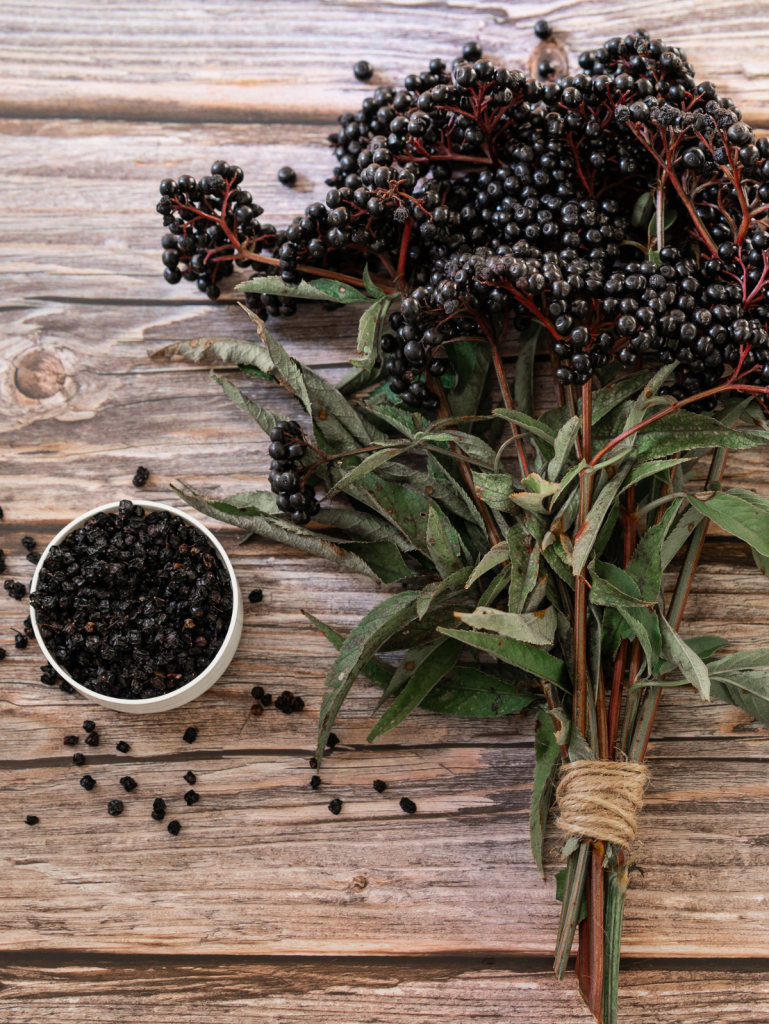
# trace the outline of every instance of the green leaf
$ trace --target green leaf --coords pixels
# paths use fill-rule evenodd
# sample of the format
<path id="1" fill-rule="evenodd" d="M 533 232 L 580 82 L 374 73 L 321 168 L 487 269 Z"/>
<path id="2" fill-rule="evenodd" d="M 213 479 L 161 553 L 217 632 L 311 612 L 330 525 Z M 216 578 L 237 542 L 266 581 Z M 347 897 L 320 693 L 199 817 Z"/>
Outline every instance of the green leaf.
<path id="1" fill-rule="evenodd" d="M 360 673 L 376 685 L 385 688 L 393 675 L 392 667 L 374 657 L 361 668 Z M 344 643 L 345 637 L 330 626 L 324 623 L 303 609 L 302 613 L 326 638 L 336 649 L 340 650 Z"/>
<path id="2" fill-rule="evenodd" d="M 618 494 L 625 478 L 631 470 L 634 460 L 633 454 L 629 451 L 627 461 L 618 466 L 612 479 L 606 483 L 575 535 L 572 557 L 573 571 L 574 576 L 581 575 L 587 563 L 604 521 Z"/>
<path id="3" fill-rule="evenodd" d="M 384 362 L 381 361 L 368 370 L 353 366 L 348 369 L 337 385 L 337 391 L 346 396 L 375 384 L 388 376 Z"/>
<path id="4" fill-rule="evenodd" d="M 237 405 L 255 420 L 265 433 L 269 433 L 278 422 L 278 418 L 272 413 L 259 405 L 246 396 L 231 382 L 225 378 L 220 377 L 211 371 L 211 379 L 222 387 L 225 394 Z"/>
<path id="5" fill-rule="evenodd" d="M 688 638 L 683 642 L 690 648 L 706 663 L 716 652 L 729 643 L 725 638 L 709 635 Z M 674 670 L 676 666 L 671 662 L 661 661 L 654 667 L 654 676 L 664 675 Z M 711 673 L 716 670 L 715 665 L 708 669 Z M 766 663 L 769 665 L 769 658 Z"/>
<path id="6" fill-rule="evenodd" d="M 428 657 L 416 668 L 408 682 L 368 735 L 367 742 L 371 742 L 399 724 L 414 710 L 436 685 L 454 666 L 464 645 L 460 641 L 450 640 L 437 642 Z"/>
<path id="7" fill-rule="evenodd" d="M 519 411 L 532 418 L 534 414 L 533 389 L 533 378 L 537 345 L 540 337 L 541 331 L 540 325 L 535 321 L 530 321 L 520 337 L 519 342 L 522 346 L 516 364 L 514 386 L 514 398 Z"/>
<path id="8" fill-rule="evenodd" d="M 599 423 L 607 414 L 620 405 L 651 380 L 653 374 L 648 372 L 635 374 L 620 381 L 609 384 L 593 393 L 592 400 L 592 422 L 593 426 Z"/>
<path id="9" fill-rule="evenodd" d="M 373 542 L 366 541 L 358 542 L 342 541 L 344 548 L 359 556 L 363 561 L 373 569 L 379 579 L 386 584 L 391 584 L 416 574 L 406 565 L 398 548 L 391 541 Z"/>
<path id="10" fill-rule="evenodd" d="M 662 569 L 664 571 L 683 546 L 689 539 L 693 531 L 704 517 L 697 509 L 689 509 L 680 519 L 667 535 L 662 546 L 661 555 Z M 680 500 L 674 503 L 674 508 L 680 507 Z"/>
<path id="11" fill-rule="evenodd" d="M 544 424 L 542 420 L 538 420 L 521 412 L 496 407 L 493 411 L 493 415 L 506 419 L 516 424 L 524 433 L 528 433 L 548 443 L 552 446 L 555 442 L 556 432 Z"/>
<path id="12" fill-rule="evenodd" d="M 509 564 L 495 577 L 480 597 L 479 603 L 489 605 L 494 602 L 510 582 L 511 574 L 511 566 Z"/>
<path id="13" fill-rule="evenodd" d="M 353 365 L 366 370 L 371 370 L 380 354 L 380 340 L 384 329 L 387 325 L 387 314 L 393 300 L 393 296 L 384 296 L 376 301 L 365 310 L 360 319 L 357 340 L 357 348 L 360 358 L 353 357 L 350 361 Z"/>
<path id="14" fill-rule="evenodd" d="M 302 377 L 310 405 L 314 421 L 319 423 L 324 435 L 335 443 L 335 450 L 340 452 L 373 443 L 385 444 L 390 440 L 388 436 L 362 417 L 344 396 L 326 380 L 307 367 L 302 365 Z"/>
<path id="15" fill-rule="evenodd" d="M 631 220 L 632 226 L 637 228 L 646 226 L 654 211 L 655 207 L 655 195 L 653 190 L 640 195 L 636 201 L 631 216 Z"/>
<path id="16" fill-rule="evenodd" d="M 211 502 L 196 494 L 182 491 L 172 486 L 175 492 L 193 507 L 217 520 L 242 528 L 250 534 L 255 533 L 330 561 L 363 574 L 373 579 L 379 579 L 372 569 L 354 553 L 346 551 L 338 545 L 324 540 L 312 532 L 262 515 L 251 516 L 237 515 L 216 508 Z"/>
<path id="17" fill-rule="evenodd" d="M 626 568 L 626 574 L 634 580 L 644 601 L 650 604 L 656 603 L 662 584 L 662 548 L 667 530 L 667 526 L 661 522 L 650 527 L 638 543 L 632 559 Z"/>
<path id="18" fill-rule="evenodd" d="M 554 455 L 548 464 L 547 473 L 548 481 L 558 481 L 568 460 L 575 458 L 574 444 L 580 429 L 580 418 L 575 415 L 561 428 L 556 437 L 554 444 Z"/>
<path id="19" fill-rule="evenodd" d="M 544 879 L 543 854 L 543 846 L 552 795 L 553 786 L 560 754 L 559 746 L 555 739 L 553 722 L 547 711 L 538 711 L 537 722 L 534 740 L 535 766 L 530 810 L 530 839 L 532 855 L 540 874 Z"/>
<path id="20" fill-rule="evenodd" d="M 285 388 L 294 394 L 307 412 L 311 412 L 311 403 L 305 386 L 301 364 L 290 356 L 284 348 L 271 334 L 263 320 L 250 310 L 247 310 L 249 317 L 256 326 L 257 333 L 263 342 L 273 366 L 269 369 L 263 365 L 259 367 L 275 376 Z"/>
<path id="21" fill-rule="evenodd" d="M 638 585 L 626 571 L 615 565 L 596 560 L 592 563 L 591 570 L 592 584 L 590 592 L 590 601 L 594 604 L 617 608 L 647 608 L 649 603 L 642 599 Z"/>
<path id="22" fill-rule="evenodd" d="M 688 461 L 686 458 L 679 458 L 668 460 L 655 460 L 650 462 L 646 462 L 634 467 L 623 485 L 623 490 L 635 485 L 650 476 L 662 473 L 666 473 L 671 469 L 679 465 Z"/>
<path id="23" fill-rule="evenodd" d="M 751 492 L 735 488 L 727 492 L 716 491 L 707 501 L 702 501 L 690 494 L 689 500 L 696 509 L 732 535 L 746 542 L 763 556 L 769 556 L 769 501 Z"/>
<path id="24" fill-rule="evenodd" d="M 769 701 L 739 687 L 723 683 L 718 679 L 714 678 L 711 682 L 711 697 L 740 708 L 753 718 L 765 725 L 769 725 Z"/>
<path id="25" fill-rule="evenodd" d="M 370 541 L 391 541 L 402 552 L 414 551 L 414 545 L 404 537 L 402 533 L 380 516 L 367 513 L 359 509 L 343 508 L 322 508 L 314 517 L 315 522 L 336 527 L 347 532 L 355 538 Z"/>
<path id="26" fill-rule="evenodd" d="M 437 713 L 471 717 L 487 717 L 492 718 L 521 712 L 535 702 L 535 697 L 525 693 L 519 693 L 513 685 L 468 666 L 459 666 L 454 670 L 451 682 L 440 682 L 420 704 L 423 709 Z"/>
<path id="27" fill-rule="evenodd" d="M 404 486 L 392 483 L 374 474 L 370 474 L 360 482 L 361 491 L 366 494 L 375 508 L 391 523 L 419 550 L 429 555 L 426 536 L 429 504 L 426 498 Z M 357 492 L 352 491 L 353 496 L 357 496 Z"/>
<path id="28" fill-rule="evenodd" d="M 439 627 L 451 626 L 455 623 L 454 612 L 458 610 L 465 610 L 468 606 L 466 595 L 459 596 L 450 594 L 445 604 L 439 604 L 432 610 L 425 614 L 421 620 L 414 618 L 404 627 L 383 643 L 379 653 L 387 653 L 395 651 L 404 651 L 434 642 Z M 418 599 L 420 591 L 413 591 Z"/>
<path id="29" fill-rule="evenodd" d="M 360 301 L 367 301 L 367 296 L 350 285 L 346 283 L 327 278 L 317 278 L 311 282 L 303 280 L 297 284 L 287 284 L 278 276 L 271 276 L 242 282 L 236 286 L 235 291 L 283 296 L 312 301 L 331 301 L 344 304 Z"/>
<path id="30" fill-rule="evenodd" d="M 381 647 L 385 641 L 409 622 L 414 617 L 414 607 L 418 594 L 410 590 L 390 596 L 370 611 L 352 631 L 346 639 L 326 679 L 326 690 L 321 704 L 316 758 L 320 767 L 328 738 L 339 710 L 360 670 Z"/>
<path id="31" fill-rule="evenodd" d="M 713 664 L 711 671 L 719 673 L 730 671 L 762 669 L 769 670 L 769 646 L 750 650 L 737 652 L 725 656 Z"/>
<path id="32" fill-rule="evenodd" d="M 369 295 L 375 299 L 380 299 L 384 298 L 386 294 L 383 289 L 382 289 L 374 283 L 371 277 L 368 264 L 366 264 L 363 271 L 362 277 L 365 288 Z"/>
<path id="33" fill-rule="evenodd" d="M 536 585 L 539 573 L 539 548 L 521 524 L 517 521 L 509 530 L 507 540 L 511 565 L 511 573 L 508 606 L 509 612 L 522 612 L 527 598 Z M 489 599 L 482 600 L 481 604 L 490 604 Z"/>
<path id="34" fill-rule="evenodd" d="M 200 362 L 210 358 L 216 358 L 223 362 L 257 367 L 265 373 L 269 373 L 272 364 L 268 353 L 260 343 L 227 338 L 199 338 L 178 342 L 151 352 L 151 357 L 182 357 L 192 362 Z"/>
<path id="35" fill-rule="evenodd" d="M 694 650 L 685 643 L 664 617 L 660 617 L 660 622 L 662 642 L 662 653 L 666 660 L 677 666 L 687 681 L 693 684 L 705 701 L 710 701 L 710 680 L 707 667 Z M 649 664 L 656 664 L 654 660 L 649 659 Z"/>
<path id="36" fill-rule="evenodd" d="M 375 470 L 386 462 L 407 450 L 411 446 L 404 442 L 389 448 L 384 448 L 376 451 L 362 459 L 355 467 L 338 479 L 325 495 L 329 499 L 346 490 L 350 484 L 356 482 Z"/>
<path id="37" fill-rule="evenodd" d="M 447 591 L 461 587 L 466 581 L 472 571 L 472 567 L 463 567 L 456 572 L 444 579 L 428 585 L 420 593 L 416 607 L 417 617 L 421 620 L 428 611 L 433 603 L 439 596 Z"/>
<path id="38" fill-rule="evenodd" d="M 466 590 L 483 575 L 501 563 L 510 560 L 510 549 L 507 541 L 502 541 L 491 548 L 484 556 L 468 577 L 465 587 Z"/>
<path id="39" fill-rule="evenodd" d="M 211 504 L 215 507 L 221 504 L 225 504 L 239 511 L 249 514 L 280 515 L 276 502 L 276 496 L 273 492 L 251 491 L 249 492 L 240 492 L 224 498 L 220 502 L 211 500 Z M 221 510 L 228 511 L 226 508 Z"/>
<path id="40" fill-rule="evenodd" d="M 538 679 L 542 678 L 563 688 L 569 684 L 565 666 L 561 661 L 536 647 L 507 638 L 464 630 L 455 630 L 439 627 L 438 632 L 462 641 L 528 673 Z"/>
<path id="41" fill-rule="evenodd" d="M 511 494 L 514 488 L 513 477 L 507 474 L 501 474 L 473 472 L 473 480 L 478 497 L 490 507 L 503 511 L 514 511 L 514 506 L 511 500 Z"/>
<path id="42" fill-rule="evenodd" d="M 544 611 L 522 614 L 502 611 L 480 605 L 472 612 L 456 612 L 455 616 L 472 629 L 489 631 L 529 644 L 550 647 L 555 642 L 556 620 L 556 610 L 551 607 Z"/>
<path id="43" fill-rule="evenodd" d="M 637 446 L 639 454 L 649 459 L 655 459 L 702 447 L 729 447 L 736 450 L 745 450 L 767 443 L 766 436 L 753 431 L 737 430 L 725 426 L 714 418 L 681 410 L 657 421 L 639 432 Z"/>
<path id="44" fill-rule="evenodd" d="M 543 479 L 539 474 L 530 473 L 522 482 L 526 490 L 522 492 L 514 492 L 509 498 L 517 505 L 529 512 L 536 513 L 545 511 L 546 506 L 550 506 L 550 499 L 560 491 L 560 485 Z"/>
<path id="45" fill-rule="evenodd" d="M 457 354 L 461 347 L 472 348 L 472 362 L 471 373 L 460 367 L 458 371 L 458 379 L 448 396 L 449 405 L 453 416 L 457 417 L 476 414 L 482 396 L 486 387 L 486 381 L 491 360 L 490 348 L 486 343 L 464 342 L 453 342 L 445 347 L 450 360 L 457 360 Z M 468 376 L 462 376 L 466 371 Z M 456 370 L 457 365 L 452 362 Z"/>
<path id="46" fill-rule="evenodd" d="M 431 503 L 429 510 L 426 537 L 428 552 L 442 578 L 446 579 L 462 568 L 463 559 L 458 534 L 445 515 L 435 503 Z"/>
<path id="47" fill-rule="evenodd" d="M 399 664 L 386 687 L 376 706 L 375 711 L 379 710 L 386 701 L 400 693 L 413 673 L 436 648 L 442 642 L 443 638 L 433 636 L 432 642 L 424 643 L 405 651 Z"/>

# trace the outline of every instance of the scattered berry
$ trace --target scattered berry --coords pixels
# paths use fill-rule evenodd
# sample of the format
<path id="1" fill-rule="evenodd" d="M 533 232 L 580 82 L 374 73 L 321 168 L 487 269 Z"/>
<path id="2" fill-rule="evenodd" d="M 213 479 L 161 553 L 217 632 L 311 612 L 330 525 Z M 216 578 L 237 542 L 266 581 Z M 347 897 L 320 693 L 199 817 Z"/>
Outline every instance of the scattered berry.
<path id="1" fill-rule="evenodd" d="M 15 647 L 18 649 L 23 649 L 27 648 L 28 640 L 27 636 L 21 633 L 16 633 L 14 640 Z"/>
<path id="2" fill-rule="evenodd" d="M 155 809 L 151 812 L 151 816 L 153 820 L 160 821 L 164 820 L 166 811 L 163 807 L 162 809 Z"/>
<path id="3" fill-rule="evenodd" d="M 122 753 L 128 753 L 131 748 L 127 742 L 123 741 L 119 741 L 116 745 L 117 750 Z M 96 735 L 94 732 L 90 735 Z"/>
<path id="4" fill-rule="evenodd" d="M 99 732 L 93 731 L 86 736 L 85 740 L 85 744 L 90 746 L 95 747 L 99 746 Z"/>
<path id="5" fill-rule="evenodd" d="M 378 779 L 373 782 L 373 788 L 380 794 L 384 792 L 388 785 L 383 781 Z"/>
<path id="6" fill-rule="evenodd" d="M 275 701 L 275 708 L 286 714 L 290 714 L 296 711 L 300 711 L 304 709 L 304 702 L 301 697 L 295 696 L 291 691 L 285 690 L 281 694 Z"/>
<path id="7" fill-rule="evenodd" d="M 317 758 L 313 757 L 309 759 L 309 764 L 312 769 L 317 769 L 318 765 Z"/>
<path id="8" fill-rule="evenodd" d="M 128 792 L 132 792 L 137 787 L 137 783 L 131 776 L 125 776 L 121 777 L 119 781 L 121 786 Z"/>
<path id="9" fill-rule="evenodd" d="M 76 752 L 73 756 L 72 760 L 74 765 L 81 766 L 85 763 L 85 758 L 84 754 L 80 752 Z"/>
<path id="10" fill-rule="evenodd" d="M 184 742 L 190 744 L 194 743 L 197 737 L 197 729 L 194 727 L 188 727 L 185 731 L 182 738 Z"/>
<path id="11" fill-rule="evenodd" d="M 283 166 L 278 172 L 278 181 L 282 184 L 288 187 L 292 187 L 296 182 L 296 173 L 290 166 Z"/>
<path id="12" fill-rule="evenodd" d="M 114 816 L 118 816 L 123 812 L 124 806 L 122 801 L 117 799 L 109 801 L 107 809 L 109 815 Z"/>
<path id="13" fill-rule="evenodd" d="M 32 549 L 36 547 L 36 543 L 35 539 L 30 536 L 24 536 L 21 540 L 22 546 L 28 551 L 32 551 Z"/>
<path id="14" fill-rule="evenodd" d="M 266 692 L 261 699 L 262 705 L 265 707 L 269 707 L 272 703 L 272 695 Z"/>
<path id="15" fill-rule="evenodd" d="M 249 593 L 248 598 L 249 602 L 254 603 L 258 603 L 262 601 L 263 597 L 263 591 L 257 588 L 253 590 Z"/>
<path id="16" fill-rule="evenodd" d="M 181 830 L 181 826 L 178 820 L 174 820 L 169 823 L 168 828 L 169 833 L 173 836 L 177 836 Z"/>
<path id="17" fill-rule="evenodd" d="M 90 791 L 95 787 L 96 783 L 95 779 L 91 776 L 87 774 L 83 776 L 80 780 L 80 784 L 85 790 Z"/>
<path id="18" fill-rule="evenodd" d="M 79 742 L 79 737 L 76 735 L 66 735 L 63 740 L 64 745 L 71 746 L 76 746 Z"/>
<path id="19" fill-rule="evenodd" d="M 252 697 L 256 700 L 260 700 L 264 695 L 264 691 L 263 687 L 259 686 L 254 686 L 251 691 Z"/>
<path id="20" fill-rule="evenodd" d="M 71 694 L 75 692 L 74 687 L 67 681 L 60 678 L 59 687 L 61 691 Z"/>
<path id="21" fill-rule="evenodd" d="M 55 670 L 48 664 L 41 666 L 41 682 L 48 686 L 54 686 L 61 678 Z"/>
<path id="22" fill-rule="evenodd" d="M 32 551 L 26 555 L 26 559 L 31 563 L 36 565 L 40 561 L 41 557 L 41 553 L 36 551 Z"/>
<path id="23" fill-rule="evenodd" d="M 136 471 L 132 481 L 134 487 L 139 488 L 143 487 L 146 483 L 150 474 L 149 470 L 142 466 L 139 466 Z"/>
<path id="24" fill-rule="evenodd" d="M 24 626 L 24 634 L 30 638 L 34 636 L 34 631 L 32 627 L 31 621 L 31 617 L 27 616 L 24 620 L 23 624 Z"/>
<path id="25" fill-rule="evenodd" d="M 409 814 L 415 813 L 417 809 L 416 804 L 412 800 L 407 797 L 403 797 L 400 801 L 400 806 L 403 811 Z"/>
<path id="26" fill-rule="evenodd" d="M 313 790 L 315 790 L 319 788 L 321 784 L 321 777 L 317 775 L 313 775 L 310 781 L 310 785 Z"/>
<path id="27" fill-rule="evenodd" d="M 39 823 L 39 817 L 32 815 L 27 815 L 24 822 L 28 825 L 33 826 Z"/>
<path id="28" fill-rule="evenodd" d="M 356 79 L 360 81 L 367 81 L 372 77 L 374 70 L 373 66 L 369 62 L 362 60 L 356 63 L 353 68 L 353 73 Z"/>
<path id="29" fill-rule="evenodd" d="M 329 734 L 326 744 L 327 747 L 333 750 L 340 742 L 339 737 L 333 732 Z"/>
<path id="30" fill-rule="evenodd" d="M 167 805 L 163 799 L 158 797 L 153 800 L 153 809 L 157 811 L 166 810 Z"/>
<path id="31" fill-rule="evenodd" d="M 184 794 L 184 799 L 188 806 L 192 805 L 199 801 L 200 797 L 198 793 L 191 789 Z"/>
<path id="32" fill-rule="evenodd" d="M 328 809 L 332 814 L 337 815 L 341 812 L 342 806 L 342 800 L 338 798 L 333 798 L 328 805 Z"/>
<path id="33" fill-rule="evenodd" d="M 534 27 L 534 32 L 536 36 L 542 40 L 549 39 L 552 35 L 553 30 L 550 24 L 544 19 L 537 21 Z"/>
<path id="34" fill-rule="evenodd" d="M 194 772 L 190 770 L 184 776 L 185 781 L 191 786 L 196 783 L 196 776 Z"/>
<path id="35" fill-rule="evenodd" d="M 93 720 L 85 720 L 83 723 L 83 728 L 86 733 L 92 733 L 95 729 L 96 725 Z"/>
<path id="36" fill-rule="evenodd" d="M 0 660 L 2 660 L 6 657 L 7 653 L 5 649 L 0 647 Z"/>
<path id="37" fill-rule="evenodd" d="M 12 579 L 4 580 L 4 588 L 12 598 L 18 601 L 22 600 L 26 593 L 26 588 L 24 584 L 18 581 Z"/>
<path id="38" fill-rule="evenodd" d="M 264 710 L 263 705 L 254 703 L 251 708 L 251 713 L 256 716 L 262 715 Z"/>

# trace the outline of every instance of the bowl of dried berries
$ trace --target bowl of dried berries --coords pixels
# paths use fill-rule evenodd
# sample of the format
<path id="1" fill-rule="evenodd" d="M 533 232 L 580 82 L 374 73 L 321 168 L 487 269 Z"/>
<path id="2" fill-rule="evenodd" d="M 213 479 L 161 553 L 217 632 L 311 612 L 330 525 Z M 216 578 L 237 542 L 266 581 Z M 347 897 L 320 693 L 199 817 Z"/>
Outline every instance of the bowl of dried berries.
<path id="1" fill-rule="evenodd" d="M 159 712 L 179 707 L 203 693 L 218 680 L 234 656 L 243 628 L 243 606 L 234 570 L 224 549 L 212 533 L 183 511 L 148 500 L 137 506 L 126 500 L 98 507 L 75 519 L 50 542 L 37 565 L 30 589 L 31 621 L 35 636 L 51 666 L 79 692 L 107 708 L 137 714 Z"/>

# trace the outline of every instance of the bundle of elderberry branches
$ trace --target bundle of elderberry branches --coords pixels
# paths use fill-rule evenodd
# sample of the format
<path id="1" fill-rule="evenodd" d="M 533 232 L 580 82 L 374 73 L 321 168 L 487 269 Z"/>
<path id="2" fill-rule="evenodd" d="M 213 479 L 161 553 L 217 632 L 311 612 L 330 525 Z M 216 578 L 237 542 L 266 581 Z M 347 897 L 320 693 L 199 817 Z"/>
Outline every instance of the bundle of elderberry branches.
<path id="1" fill-rule="evenodd" d="M 643 762 L 662 687 L 692 683 L 706 701 L 716 695 L 769 723 L 769 649 L 715 656 L 730 641 L 716 636 L 682 640 L 678 632 L 710 520 L 750 544 L 760 568 L 769 565 L 769 502 L 748 491 L 720 487 L 728 451 L 764 444 L 769 396 L 769 146 L 741 121 L 739 111 L 708 82 L 698 84 L 683 52 L 639 32 L 579 56 L 580 74 L 537 81 L 492 64 L 470 43 L 450 73 L 441 59 L 406 79 L 402 90 L 379 88 L 356 112 L 342 115 L 333 140 L 337 162 L 326 203 L 313 203 L 283 231 L 263 223 L 240 169 L 218 160 L 209 176 L 161 183 L 166 277 L 193 280 L 214 299 L 235 264 L 254 272 L 239 288 L 260 340 L 179 343 L 164 353 L 228 361 L 253 377 L 279 383 L 298 399 L 300 421 L 281 421 L 224 378 L 214 379 L 271 437 L 270 491 L 241 492 L 218 501 L 185 488 L 189 503 L 216 518 L 324 557 L 397 588 L 345 638 L 313 619 L 338 650 L 320 711 L 318 763 L 338 711 L 359 673 L 382 687 L 385 708 L 368 737 L 373 741 L 419 707 L 444 713 L 497 716 L 528 709 L 537 718 L 536 765 L 531 814 L 532 851 L 539 867 L 554 781 L 563 762 Z M 625 843 L 597 829 L 574 832 L 567 842 L 555 970 L 563 977 L 576 929 L 581 933 L 577 969 L 581 990 L 597 1020 L 615 1021 L 622 917 L 631 859 Z M 363 305 L 354 366 L 337 388 L 289 355 L 263 323 L 267 315 L 291 315 L 305 302 Z M 532 381 L 537 352 L 552 361 L 555 406 L 535 415 Z M 499 352 L 509 327 L 522 333 L 512 381 Z M 684 551 L 674 593 L 665 600 L 662 572 Z M 396 668 L 378 654 L 404 652 Z M 696 482 L 704 459 L 708 463 L 706 488 Z"/>

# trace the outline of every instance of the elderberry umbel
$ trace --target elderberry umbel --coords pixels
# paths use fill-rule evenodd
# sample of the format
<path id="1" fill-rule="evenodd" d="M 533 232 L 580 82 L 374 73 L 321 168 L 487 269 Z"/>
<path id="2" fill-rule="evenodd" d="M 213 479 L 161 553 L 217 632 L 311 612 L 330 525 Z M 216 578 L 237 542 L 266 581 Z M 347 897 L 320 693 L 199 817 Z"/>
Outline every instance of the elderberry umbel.
<path id="1" fill-rule="evenodd" d="M 297 421 L 280 421 L 269 433 L 270 440 L 269 453 L 272 460 L 268 478 L 272 491 L 277 495 L 276 503 L 280 511 L 285 513 L 295 525 L 302 526 L 308 523 L 321 507 L 316 499 L 314 488 L 303 482 L 302 471 L 302 462 L 307 452 L 306 440 Z"/>
<path id="2" fill-rule="evenodd" d="M 192 524 L 162 509 L 145 514 L 144 508 L 122 500 L 117 513 L 98 513 L 46 553 L 32 601 L 41 634 L 55 660 L 75 679 L 96 692 L 125 699 L 149 698 L 169 693 L 195 678 L 215 658 L 230 624 L 233 602 L 229 573 L 208 541 Z"/>

